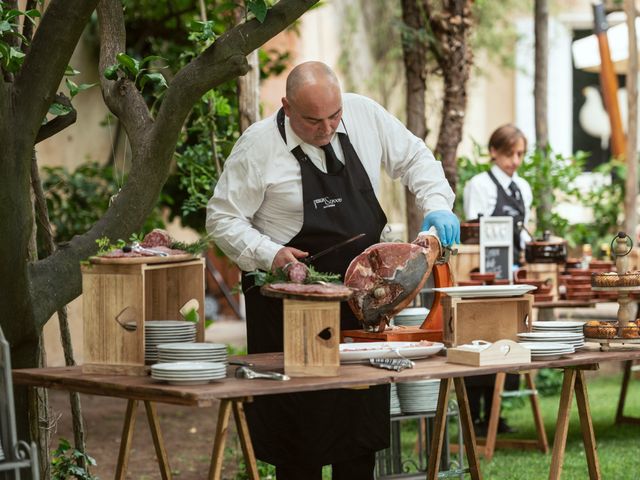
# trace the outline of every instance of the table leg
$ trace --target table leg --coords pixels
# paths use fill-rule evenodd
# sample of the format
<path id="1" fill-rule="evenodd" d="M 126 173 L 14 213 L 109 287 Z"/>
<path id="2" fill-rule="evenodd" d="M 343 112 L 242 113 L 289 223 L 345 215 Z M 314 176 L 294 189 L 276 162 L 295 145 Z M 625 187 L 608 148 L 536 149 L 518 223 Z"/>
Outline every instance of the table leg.
<path id="1" fill-rule="evenodd" d="M 248 475 L 250 480 L 260 480 L 258 472 L 256 460 L 247 423 L 242 400 L 233 400 L 233 409 L 234 417 L 244 457 Z"/>
<path id="2" fill-rule="evenodd" d="M 624 409 L 629 381 L 631 376 L 631 368 L 633 363 L 630 359 L 624 362 L 624 370 L 621 388 L 617 410 L 616 414 L 615 423 L 618 424 L 623 422 L 624 413 Z"/>
<path id="3" fill-rule="evenodd" d="M 549 479 L 552 480 L 559 480 L 561 475 L 569 423 L 569 418 L 572 402 L 576 376 L 576 370 L 571 368 L 565 368 L 563 375 L 563 384 L 561 394 L 553 448 Z"/>
<path id="4" fill-rule="evenodd" d="M 595 437 L 588 399 L 587 391 L 584 376 L 584 372 L 578 369 L 575 383 L 576 401 L 578 409 L 585 451 L 589 473 L 590 480 L 597 480 L 601 479 L 601 473 L 596 448 Z"/>
<path id="5" fill-rule="evenodd" d="M 115 480 L 123 480 L 125 479 L 134 429 L 136 417 L 136 413 L 138 402 L 137 400 L 128 400 L 126 410 L 118 457 L 117 462 L 115 476 Z"/>
<path id="6" fill-rule="evenodd" d="M 172 480 L 172 475 L 167 454 L 162 436 L 155 406 L 155 404 L 149 401 L 144 401 L 147 417 L 160 470 L 162 480 Z"/>
<path id="7" fill-rule="evenodd" d="M 224 449 L 229 422 L 232 404 L 232 400 L 226 399 L 222 399 L 219 408 L 218 417 L 210 467 L 208 477 L 209 480 L 220 480 L 222 467 L 224 458 Z"/>
<path id="8" fill-rule="evenodd" d="M 464 382 L 464 378 L 461 377 L 453 379 L 457 397 L 462 426 L 464 442 L 466 451 L 467 461 L 469 465 L 469 471 L 470 475 L 473 480 L 481 480 L 481 475 L 479 465 L 476 441 L 473 425 L 473 420 L 470 412 L 468 399 Z"/>
<path id="9" fill-rule="evenodd" d="M 433 480 L 437 479 L 442 452 L 442 448 L 444 437 L 447 418 L 448 398 L 452 380 L 451 378 L 443 378 L 440 382 L 439 394 L 436 412 L 434 420 L 434 424 L 430 450 L 427 467 L 427 480 Z"/>
<path id="10" fill-rule="evenodd" d="M 497 372 L 495 381 L 490 416 L 488 424 L 486 438 L 484 448 L 484 457 L 488 460 L 492 459 L 495 449 L 498 426 L 500 414 L 501 402 L 501 397 L 504 389 L 504 385 L 506 376 L 506 372 Z"/>
<path id="11" fill-rule="evenodd" d="M 549 449 L 548 445 L 548 441 L 541 412 L 537 393 L 530 395 L 530 399 L 534 422 L 536 429 L 538 440 L 538 447 L 543 453 L 547 454 Z M 524 375 L 528 390 L 536 391 L 536 387 L 533 378 L 533 374 L 527 371 Z"/>

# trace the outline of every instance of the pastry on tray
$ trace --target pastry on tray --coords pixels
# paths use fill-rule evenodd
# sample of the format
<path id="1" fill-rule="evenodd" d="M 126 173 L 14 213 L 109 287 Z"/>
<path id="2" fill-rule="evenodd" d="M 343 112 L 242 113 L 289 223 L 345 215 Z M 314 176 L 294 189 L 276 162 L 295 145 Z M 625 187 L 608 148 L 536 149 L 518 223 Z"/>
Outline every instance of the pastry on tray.
<path id="1" fill-rule="evenodd" d="M 621 275 L 615 272 L 603 272 L 593 273 L 591 276 L 591 285 L 594 287 L 633 287 L 640 286 L 640 271 L 630 271 Z"/>
<path id="2" fill-rule="evenodd" d="M 583 328 L 585 337 L 596 338 L 615 338 L 617 335 L 617 326 L 612 322 L 592 320 L 587 322 Z"/>
<path id="3" fill-rule="evenodd" d="M 640 328 L 635 322 L 629 322 L 622 326 L 621 333 L 621 338 L 640 338 Z"/>

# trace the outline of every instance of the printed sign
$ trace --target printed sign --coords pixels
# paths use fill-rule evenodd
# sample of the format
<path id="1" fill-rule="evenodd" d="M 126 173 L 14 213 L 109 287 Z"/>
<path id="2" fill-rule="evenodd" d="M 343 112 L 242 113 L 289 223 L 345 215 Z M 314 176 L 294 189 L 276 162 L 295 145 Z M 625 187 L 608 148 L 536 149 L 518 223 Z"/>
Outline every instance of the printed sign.
<path id="1" fill-rule="evenodd" d="M 496 216 L 494 217 L 480 217 L 480 271 L 483 273 L 491 272 L 496 273 L 496 279 L 507 279 L 511 282 L 513 270 L 512 266 L 513 250 L 513 221 L 512 217 L 506 216 Z"/>

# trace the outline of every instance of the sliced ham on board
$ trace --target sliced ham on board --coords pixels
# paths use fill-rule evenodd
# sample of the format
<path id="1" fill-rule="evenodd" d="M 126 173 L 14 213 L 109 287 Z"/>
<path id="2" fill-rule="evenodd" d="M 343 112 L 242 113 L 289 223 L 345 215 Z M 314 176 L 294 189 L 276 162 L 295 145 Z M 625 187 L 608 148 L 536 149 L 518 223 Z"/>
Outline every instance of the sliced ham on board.
<path id="1" fill-rule="evenodd" d="M 349 301 L 350 307 L 365 329 L 375 331 L 384 331 L 391 317 L 407 306 L 417 295 L 429 276 L 435 262 L 441 255 L 441 246 L 437 236 L 422 231 L 413 243 L 392 242 L 373 244 L 351 262 L 345 274 L 344 284 L 355 291 Z"/>

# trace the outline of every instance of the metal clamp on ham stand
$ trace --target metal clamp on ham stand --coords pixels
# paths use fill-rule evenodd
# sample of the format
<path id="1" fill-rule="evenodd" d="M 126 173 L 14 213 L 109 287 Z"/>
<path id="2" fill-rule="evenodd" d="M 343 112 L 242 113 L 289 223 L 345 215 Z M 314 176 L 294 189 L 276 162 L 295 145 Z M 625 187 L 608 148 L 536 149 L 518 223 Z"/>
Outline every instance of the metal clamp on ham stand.
<path id="1" fill-rule="evenodd" d="M 453 286 L 448 260 L 451 254 L 456 252 L 447 247 L 442 247 L 436 236 L 420 234 L 417 240 L 410 244 L 394 243 L 383 243 L 374 245 L 353 260 L 345 275 L 345 284 L 356 291 L 349 301 L 349 305 L 363 325 L 362 330 L 347 330 L 341 332 L 341 342 L 420 341 L 443 341 L 443 312 L 441 302 L 441 293 L 436 291 L 429 313 L 419 327 L 387 327 L 390 319 L 413 301 L 420 291 L 429 277 L 432 276 L 435 288 Z"/>

